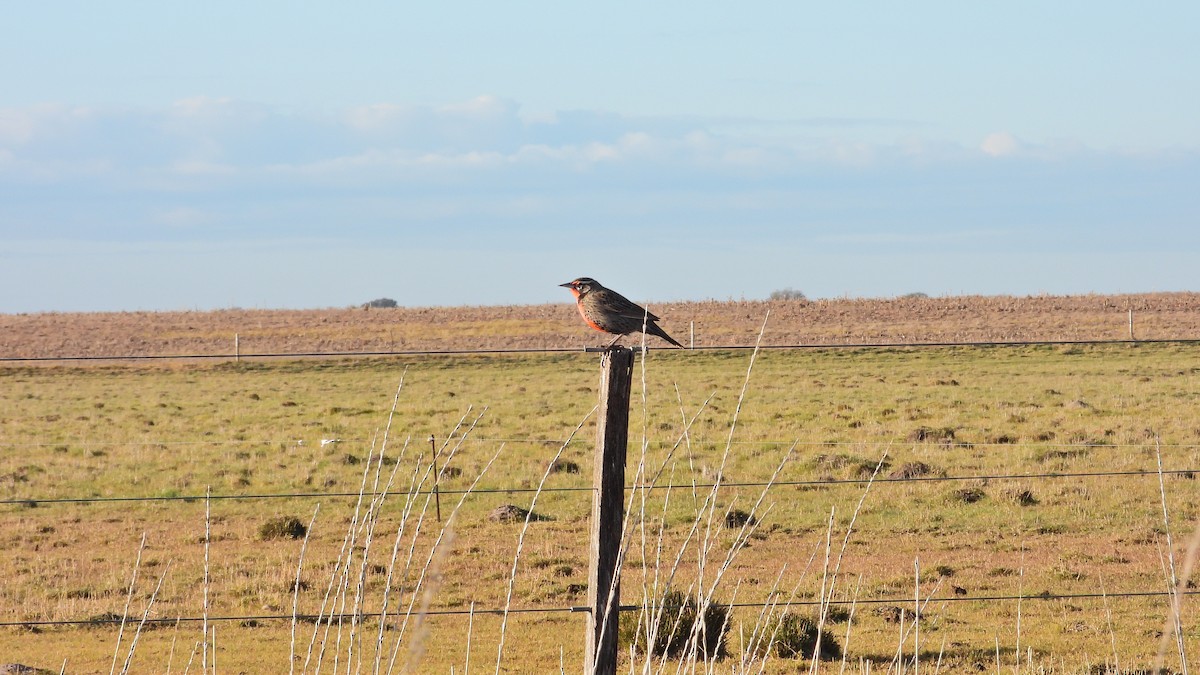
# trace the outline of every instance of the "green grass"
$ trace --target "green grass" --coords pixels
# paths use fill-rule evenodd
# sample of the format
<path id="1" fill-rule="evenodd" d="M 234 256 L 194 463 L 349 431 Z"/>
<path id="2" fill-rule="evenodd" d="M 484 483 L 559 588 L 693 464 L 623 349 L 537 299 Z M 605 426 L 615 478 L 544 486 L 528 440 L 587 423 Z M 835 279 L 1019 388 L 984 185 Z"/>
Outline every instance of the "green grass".
<path id="1" fill-rule="evenodd" d="M 1161 591 L 1162 510 L 1157 477 L 977 478 L 1002 475 L 1154 470 L 1157 438 L 1166 470 L 1200 468 L 1200 356 L 1189 346 L 1143 346 L 769 351 L 759 354 L 722 478 L 726 482 L 765 482 L 794 442 L 796 452 L 765 501 L 774 506 L 735 563 L 716 598 L 748 603 L 764 598 L 786 563 L 782 586 L 811 599 L 820 588 L 820 572 L 802 573 L 810 556 L 822 546 L 832 509 L 838 542 L 865 487 L 860 482 L 886 453 L 882 477 L 913 461 L 964 482 L 877 482 L 863 505 L 843 566 L 842 590 L 859 584 L 858 599 L 912 598 L 914 559 L 927 571 L 921 588 L 960 586 L 972 597 L 1026 594 Z M 7 368 L 0 371 L 0 497 L 23 502 L 2 506 L 0 614 L 5 621 L 78 619 L 122 609 L 141 532 L 149 533 L 135 606 L 139 611 L 169 560 L 172 564 L 155 607 L 161 616 L 200 616 L 204 521 L 204 499 L 122 503 L 28 503 L 55 498 L 152 496 L 173 497 L 330 492 L 357 493 L 373 439 L 380 438 L 403 373 L 387 454 L 394 458 L 410 438 L 397 477 L 406 486 L 419 453 L 428 461 L 431 433 L 440 446 L 460 419 L 482 416 L 451 464 L 463 473 L 442 483 L 444 512 L 503 444 L 481 488 L 535 488 L 559 445 L 597 402 L 598 356 L 583 354 L 141 366 Z M 655 523 L 661 515 L 671 556 L 696 515 L 692 482 L 711 483 L 719 468 L 750 353 L 652 351 L 646 364 L 644 409 L 641 364 L 634 371 L 630 479 L 644 437 L 649 468 L 656 470 L 704 400 L 712 396 L 663 476 L 676 487 L 663 513 L 664 490 L 653 492 L 644 508 Z M 263 523 L 284 516 L 307 523 L 318 500 L 322 503 L 307 554 L 301 612 L 320 603 L 323 573 L 337 556 L 354 501 L 352 497 L 212 501 L 212 615 L 289 614 L 299 540 L 260 538 Z M 536 510 L 552 519 L 531 525 L 514 591 L 515 607 L 566 607 L 584 603 L 588 491 L 543 493 Z M 520 526 L 489 522 L 487 512 L 506 503 L 528 506 L 532 493 L 485 492 L 467 499 L 432 609 L 501 608 Z M 1027 601 L 1022 605 L 1021 646 L 1042 661 L 1079 669 L 1112 657 L 1112 647 L 1102 599 Z M 927 610 L 937 618 L 921 630 L 923 647 L 964 668 L 979 662 L 992 669 L 997 639 L 1007 665 L 1015 659 L 1016 602 L 945 602 Z M 505 663 L 523 673 L 575 666 L 581 658 L 582 615 L 559 613 L 510 617 Z M 111 660 L 116 628 L 49 628 L 0 632 L 0 649 L 56 669 L 65 655 L 78 670 L 102 669 Z M 1118 653 L 1124 664 L 1150 667 L 1166 613 L 1165 599 L 1109 599 Z M 287 622 L 250 626 L 217 624 L 220 670 L 254 670 L 263 663 L 287 664 Z M 851 659 L 892 660 L 899 626 L 860 604 L 848 643 L 843 622 L 832 625 Z M 462 667 L 466 616 L 432 619 L 422 672 Z M 1183 550 L 1200 510 L 1200 493 L 1189 477 L 1167 476 L 1166 488 L 1177 552 Z M 548 488 L 589 486 L 593 420 L 562 455 L 583 470 L 552 474 Z M 494 663 L 498 618 L 476 618 L 472 665 Z M 142 636 L 137 662 L 165 663 L 173 627 Z M 377 562 L 386 564 L 402 498 L 381 513 Z M 643 554 L 635 547 L 627 562 L 625 602 L 639 601 Z M 719 506 L 749 510 L 762 487 L 724 488 Z M 180 630 L 174 664 L 180 669 L 200 629 L 187 623 Z M 372 571 L 367 591 L 379 598 L 386 574 Z M 691 553 L 679 577 L 685 585 L 697 576 Z M 753 623 L 757 611 L 742 608 L 734 620 Z M 1184 609 L 1189 641 L 1199 631 Z"/>

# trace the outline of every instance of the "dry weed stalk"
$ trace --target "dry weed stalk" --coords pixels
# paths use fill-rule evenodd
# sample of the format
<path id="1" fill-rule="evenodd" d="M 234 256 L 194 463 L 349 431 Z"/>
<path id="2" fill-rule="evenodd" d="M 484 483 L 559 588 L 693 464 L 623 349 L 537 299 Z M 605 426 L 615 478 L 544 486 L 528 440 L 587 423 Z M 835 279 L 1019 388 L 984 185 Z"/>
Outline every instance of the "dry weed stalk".
<path id="1" fill-rule="evenodd" d="M 851 600 L 851 606 L 848 615 L 846 631 L 844 639 L 844 643 L 847 647 L 850 643 L 851 633 L 857 606 L 857 601 L 861 587 L 862 576 L 860 575 L 857 580 L 855 591 Z M 848 649 L 844 647 L 839 671 L 839 675 L 844 674 L 847 662 Z M 935 672 L 940 669 L 941 654 L 939 653 L 938 667 Z"/>
<path id="2" fill-rule="evenodd" d="M 1162 667 L 1164 660 L 1168 635 L 1174 635 L 1183 675 L 1188 675 L 1188 666 L 1181 619 L 1183 586 L 1187 582 L 1180 579 L 1177 573 L 1163 470 L 1161 450 L 1161 439 L 1155 438 L 1155 445 L 1158 482 L 1159 482 L 1164 532 L 1166 540 L 1167 582 L 1171 604 L 1156 658 L 1154 672 L 1158 672 Z M 1188 566 L 1190 572 L 1190 560 Z"/>
<path id="3" fill-rule="evenodd" d="M 166 675 L 170 675 L 176 643 L 178 637 L 180 622 L 179 618 L 176 618 L 175 624 L 168 656 L 166 671 Z"/>
<path id="4" fill-rule="evenodd" d="M 143 553 L 146 545 L 147 534 L 144 531 L 137 551 L 135 562 L 120 623 L 110 671 L 110 675 L 115 673 L 124 631 L 132 598 L 134 591 Z"/>
<path id="5" fill-rule="evenodd" d="M 296 631 L 298 616 L 298 609 L 299 591 L 301 583 L 301 576 L 305 554 L 315 521 L 320 509 L 320 502 L 315 507 L 304 537 L 299 553 L 295 578 L 293 584 L 292 622 L 291 620 L 289 659 L 289 673 L 294 673 L 294 669 L 296 657 L 295 653 Z"/>
<path id="6" fill-rule="evenodd" d="M 402 639 L 412 616 L 417 593 L 426 591 L 426 580 L 432 572 L 438 572 L 434 566 L 435 556 L 439 554 L 444 540 L 447 551 L 453 538 L 452 529 L 457 514 L 468 497 L 472 495 L 479 482 L 506 448 L 502 443 L 496 452 L 480 471 L 471 484 L 461 495 L 431 546 L 429 554 L 424 565 L 421 569 L 402 623 L 392 650 L 387 672 L 392 672 Z M 413 546 L 431 499 L 427 496 L 414 538 Z M 419 624 L 423 622 L 425 616 L 423 611 L 417 618 Z M 420 646 L 410 645 L 410 653 Z M 426 597 L 430 598 L 431 594 L 425 593 Z"/>
<path id="7" fill-rule="evenodd" d="M 193 643 L 193 647 L 189 655 L 189 658 L 184 671 L 183 675 L 187 675 L 194 660 L 196 653 L 200 650 L 201 646 L 200 642 Z"/>
<path id="8" fill-rule="evenodd" d="M 148 601 L 131 643 L 128 655 L 121 671 L 121 675 L 125 675 L 128 671 L 136 651 L 137 644 L 147 620 L 156 600 L 161 587 L 173 561 L 169 560 L 165 566 L 162 574 L 159 578 L 155 588 Z"/>
<path id="9" fill-rule="evenodd" d="M 419 459 L 415 464 L 404 506 L 401 512 L 400 522 L 398 526 L 388 567 L 379 619 L 379 629 L 376 641 L 376 657 L 373 673 L 379 673 L 382 663 L 383 645 L 395 568 L 400 546 L 411 511 L 419 493 L 418 478 L 421 472 L 421 463 Z M 406 569 L 411 562 L 415 541 L 414 546 L 410 547 Z"/>
<path id="10" fill-rule="evenodd" d="M 535 515 L 536 504 L 549 477 L 553 472 L 558 460 L 574 438 L 592 416 L 600 408 L 597 404 L 582 418 L 578 424 L 570 433 L 548 464 L 538 484 L 533 496 L 518 538 L 512 566 L 508 581 L 496 659 L 496 674 L 500 672 L 506 635 L 506 630 L 519 563 L 525 539 L 530 523 Z"/>
<path id="11" fill-rule="evenodd" d="M 362 672 L 364 647 L 361 626 L 365 617 L 366 585 L 370 557 L 382 507 L 390 494 L 411 437 L 407 439 L 383 485 L 383 468 L 398 400 L 403 383 L 402 379 L 382 435 L 374 440 L 361 477 L 358 495 L 340 550 L 335 560 L 314 624 L 302 671 L 319 673 L 332 639 L 333 671 Z M 404 578 L 408 577 L 416 546 L 433 493 L 423 489 L 430 480 L 432 466 L 419 455 L 415 462 L 387 572 L 381 609 L 378 616 L 379 628 L 374 641 L 375 654 L 371 668 L 374 673 L 383 672 L 384 643 L 400 545 L 423 491 L 427 493 L 420 509 L 404 569 Z M 423 596 L 418 625 L 437 589 L 441 562 L 453 539 L 450 526 L 459 508 L 503 450 L 502 445 L 458 502 L 454 512 L 438 534 L 419 577 L 385 671 L 390 673 L 395 667 L 400 645 L 418 595 Z M 299 581 L 304 549 L 302 545 L 293 598 L 293 637 L 292 658 L 294 663 L 294 626 L 299 617 L 298 604 Z M 457 439 L 457 443 L 447 455 L 447 465 L 486 412 L 485 408 Z M 469 407 L 447 439 L 447 445 L 469 419 L 473 407 Z M 409 667 L 420 657 L 420 644 L 410 645 Z M 336 620 L 337 630 L 331 634 L 332 625 Z"/>
<path id="12" fill-rule="evenodd" d="M 664 461 L 655 475 L 649 482 L 645 481 L 648 440 L 644 424 L 638 465 L 635 475 L 635 484 L 639 487 L 630 493 L 626 507 L 620 549 L 618 555 L 618 568 L 622 564 L 626 556 L 629 544 L 630 527 L 633 513 L 632 506 L 635 496 L 642 495 L 639 523 L 641 524 L 643 561 L 643 597 L 652 599 L 644 603 L 648 610 L 656 617 L 644 624 L 639 616 L 638 633 L 643 625 L 647 626 L 647 646 L 654 644 L 662 613 L 668 586 L 664 586 L 660 597 L 658 590 L 659 579 L 658 575 L 659 565 L 655 567 L 653 593 L 648 593 L 646 579 L 648 575 L 645 568 L 646 552 L 645 524 L 648 519 L 646 515 L 646 503 L 649 490 L 653 489 L 669 461 Z M 680 549 L 668 578 L 673 578 L 691 539 L 697 530 L 700 518 L 697 518 Z M 643 358 L 642 369 L 642 391 L 643 419 L 647 417 L 646 408 L 647 404 L 646 397 L 645 361 Z M 608 591 L 608 603 L 612 602 L 619 576 L 614 576 L 613 582 Z M 605 616 L 602 622 L 601 629 L 602 634 L 610 628 L 609 616 Z M 701 601 L 697 616 L 702 617 L 707 609 L 707 603 Z M 740 412 L 741 402 L 747 388 L 743 385 L 742 393 L 735 416 Z M 659 548 L 661 549 L 661 541 L 665 527 L 660 523 L 659 534 Z M 685 422 L 685 429 L 680 439 L 687 439 L 687 431 L 691 424 Z M 665 522 L 665 511 L 671 490 L 668 487 L 668 496 L 664 503 L 663 518 Z M 668 455 L 668 460 L 681 441 L 677 440 Z M 747 381 L 753 367 L 754 357 L 752 356 L 747 375 Z M 649 659 L 643 668 L 649 673 L 650 663 Z M 714 485 L 709 500 L 716 491 L 718 486 Z M 687 418 L 681 407 L 681 415 Z M 758 350 L 757 345 L 754 353 L 756 357 Z M 762 334 L 760 330 L 759 341 L 761 342 Z M 707 406 L 707 399 L 701 409 Z M 726 453 L 727 458 L 729 446 L 727 444 Z M 661 551 L 655 557 L 660 557 Z M 766 324 L 764 320 L 763 331 Z M 692 419 L 693 423 L 697 416 Z M 633 663 L 631 658 L 631 668 Z"/>
<path id="13" fill-rule="evenodd" d="M 670 499 L 671 485 L 658 520 L 658 540 L 651 552 L 645 527 L 652 520 L 647 513 L 647 491 L 655 486 L 680 442 L 690 442 L 688 431 L 699 413 L 690 420 L 680 406 L 685 431 L 668 454 L 668 458 L 649 482 L 637 481 L 637 491 L 641 496 L 640 526 L 643 569 L 642 594 L 646 610 L 640 618 L 636 633 L 651 646 L 663 626 L 666 592 L 680 568 L 685 555 L 695 543 L 697 562 L 697 580 L 688 586 L 687 595 L 695 594 L 698 616 L 703 617 L 713 602 L 713 598 L 734 560 L 771 508 L 762 508 L 766 495 L 777 482 L 795 447 L 790 448 L 761 493 L 750 512 L 750 518 L 744 520 L 719 563 L 713 560 L 719 539 L 718 513 L 726 518 L 732 513 L 733 503 L 722 512 L 717 508 L 717 497 L 721 486 L 758 348 L 756 344 L 735 409 L 724 453 L 712 486 L 697 509 L 697 513 L 676 554 L 674 562 L 664 576 L 661 565 L 666 512 Z M 687 663 L 693 671 L 699 658 L 709 672 L 715 667 L 715 655 L 702 648 L 707 627 L 701 619 L 690 627 L 686 646 L 675 670 L 682 673 Z M 649 655 L 640 668 L 644 673 L 661 672 L 666 666 L 666 661 L 659 661 L 656 669 Z M 767 632 L 765 625 L 756 625 L 751 637 L 751 645 L 761 645 Z M 643 438 L 642 458 L 638 470 L 638 478 L 643 478 L 646 442 Z M 756 661 L 752 658 L 748 663 L 743 655 L 741 672 L 746 672 Z M 765 608 L 760 613 L 760 624 L 772 611 Z M 778 580 L 772 592 L 772 604 L 777 602 Z M 655 561 L 653 574 L 646 569 L 650 559 Z M 766 326 L 765 320 L 759 335 L 759 346 Z M 765 666 L 765 657 L 758 667 L 760 673 Z M 623 538 L 623 549 L 628 546 L 628 536 Z M 631 657 L 631 670 L 636 666 Z"/>
<path id="14" fill-rule="evenodd" d="M 463 674 L 469 675 L 471 646 L 473 635 L 473 628 L 475 612 L 475 603 L 473 600 L 469 606 L 467 634 L 465 644 L 465 658 Z M 561 663 L 561 649 L 560 651 L 560 665 Z"/>
<path id="15" fill-rule="evenodd" d="M 1112 666 L 1118 673 L 1120 670 L 1115 631 L 1112 619 L 1112 615 L 1108 600 L 1103 574 L 1100 574 L 1101 593 L 1106 617 L 1106 621 L 1109 634 L 1113 659 Z"/>
<path id="16" fill-rule="evenodd" d="M 201 662 L 202 672 L 206 674 L 208 670 L 208 632 L 210 577 L 210 562 L 211 522 L 211 486 L 207 486 L 205 500 L 205 525 L 204 548 L 203 594 L 202 641 L 202 658 Z"/>

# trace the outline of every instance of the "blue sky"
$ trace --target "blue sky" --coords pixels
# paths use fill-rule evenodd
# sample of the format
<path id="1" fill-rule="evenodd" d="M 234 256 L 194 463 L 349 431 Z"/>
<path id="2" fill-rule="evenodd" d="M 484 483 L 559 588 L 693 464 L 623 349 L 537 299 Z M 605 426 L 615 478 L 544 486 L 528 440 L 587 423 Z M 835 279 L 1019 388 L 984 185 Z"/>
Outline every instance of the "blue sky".
<path id="1" fill-rule="evenodd" d="M 993 6 L 956 2 L 868 4 L 756 3 L 423 3 L 172 3 L 115 1 L 10 4 L 0 25 L 0 279 L 0 312 L 346 306 L 385 296 L 407 305 L 505 304 L 569 301 L 557 284 L 587 274 L 642 301 L 765 297 L 774 289 L 795 288 L 813 297 L 1118 292 L 1195 290 L 1200 235 L 1200 6 L 1194 3 L 1019 2 Z"/>

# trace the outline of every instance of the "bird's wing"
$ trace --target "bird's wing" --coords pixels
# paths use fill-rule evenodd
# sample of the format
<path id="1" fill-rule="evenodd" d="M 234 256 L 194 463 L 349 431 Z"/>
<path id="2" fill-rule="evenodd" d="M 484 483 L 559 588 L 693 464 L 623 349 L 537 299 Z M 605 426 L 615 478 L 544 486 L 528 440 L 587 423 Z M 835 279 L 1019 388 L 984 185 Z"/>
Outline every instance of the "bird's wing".
<path id="1" fill-rule="evenodd" d="M 605 295 L 603 299 L 611 310 L 625 317 L 635 319 L 640 322 L 643 318 L 650 322 L 658 321 L 659 317 L 649 312 L 644 308 L 629 300 L 620 294 L 610 289 L 605 289 Z"/>

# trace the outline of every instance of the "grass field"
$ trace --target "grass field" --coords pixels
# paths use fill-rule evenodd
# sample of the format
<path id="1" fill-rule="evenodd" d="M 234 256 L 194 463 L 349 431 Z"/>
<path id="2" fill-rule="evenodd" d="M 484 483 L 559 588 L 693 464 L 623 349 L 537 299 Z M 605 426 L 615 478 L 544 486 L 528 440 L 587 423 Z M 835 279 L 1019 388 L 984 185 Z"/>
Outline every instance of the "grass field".
<path id="1" fill-rule="evenodd" d="M 1083 672 L 1118 659 L 1122 670 L 1152 666 L 1170 609 L 1167 597 L 1121 597 L 1122 593 L 1165 591 L 1166 530 L 1158 475 L 1078 475 L 1156 470 L 1160 452 L 1174 553 L 1180 569 L 1200 511 L 1194 471 L 1200 468 L 1200 356 L 1192 345 L 778 350 L 758 354 L 723 468 L 721 464 L 751 353 L 652 351 L 635 373 L 629 483 L 640 459 L 674 488 L 634 494 L 651 543 L 644 549 L 636 527 L 625 573 L 623 603 L 642 603 L 643 580 L 684 550 L 675 585 L 710 582 L 737 530 L 714 528 L 708 561 L 688 536 L 710 483 L 763 483 L 788 458 L 762 503 L 771 508 L 733 561 L 713 597 L 736 606 L 729 645 L 735 651 L 759 619 L 759 604 L 775 587 L 808 602 L 821 593 L 827 534 L 836 553 L 863 493 L 833 601 L 857 601 L 852 622 L 838 613 L 831 625 L 856 673 L 866 658 L 882 673 L 899 650 L 947 673 L 1022 665 L 1022 672 Z M 583 603 L 590 496 L 589 483 L 599 362 L 594 353 L 192 364 L 8 367 L 0 370 L 0 485 L 3 497 L 0 608 L 9 627 L 0 632 L 0 655 L 57 671 L 65 658 L 69 672 L 106 672 L 113 658 L 118 627 L 33 625 L 123 612 L 141 536 L 147 536 L 130 613 L 139 616 L 161 575 L 154 616 L 201 617 L 204 605 L 205 491 L 211 488 L 209 612 L 212 617 L 290 616 L 301 539 L 264 539 L 259 529 L 272 517 L 293 516 L 306 524 L 321 504 L 305 553 L 299 613 L 316 614 L 352 519 L 371 449 L 379 446 L 395 399 L 383 480 L 396 468 L 394 494 L 373 515 L 378 538 L 362 568 L 366 612 L 379 608 L 408 486 L 436 446 L 456 447 L 440 500 L 445 516 L 475 477 L 483 489 L 465 499 L 431 567 L 437 577 L 414 596 L 418 566 L 392 580 L 392 600 L 438 611 L 503 608 L 522 524 L 492 522 L 487 514 L 504 503 L 528 507 L 534 489 L 573 428 L 584 425 L 560 458 L 579 468 L 549 474 L 535 510 L 550 520 L 531 523 L 524 537 L 511 607 L 554 610 L 508 616 L 503 661 L 505 672 L 575 671 L 582 659 L 583 615 L 562 610 Z M 400 664 L 415 645 L 415 672 L 463 672 L 470 626 L 470 665 L 494 670 L 501 618 L 430 613 L 401 646 Z M 216 668 L 222 672 L 284 672 L 288 667 L 291 621 L 276 619 L 216 620 Z M 156 628 L 139 636 L 134 672 L 182 671 L 201 633 L 198 622 Z M 763 486 L 722 487 L 716 510 L 751 509 Z M 423 563 L 439 530 L 428 526 L 418 534 L 406 530 L 398 550 Z M 917 635 L 896 621 L 916 593 L 932 594 Z M 1185 643 L 1195 650 L 1200 624 L 1187 604 L 1182 614 Z M 57 502 L 55 498 L 165 497 L 153 502 Z M 366 622 L 371 638 L 356 646 L 370 671 L 378 623 Z M 327 669 L 339 647 L 344 669 L 350 633 L 328 640 Z M 805 662 L 772 658 L 765 672 L 793 672 Z M 977 598 L 1101 594 L 1105 597 L 1011 600 Z M 312 622 L 299 624 L 301 662 L 313 630 Z M 880 460 L 886 462 L 868 492 L 865 479 Z M 326 493 L 273 499 L 226 496 Z M 1165 664 L 1180 668 L 1172 638 Z M 718 672 L 737 669 L 733 657 L 715 665 Z M 693 417 L 685 442 L 663 463 Z"/>

